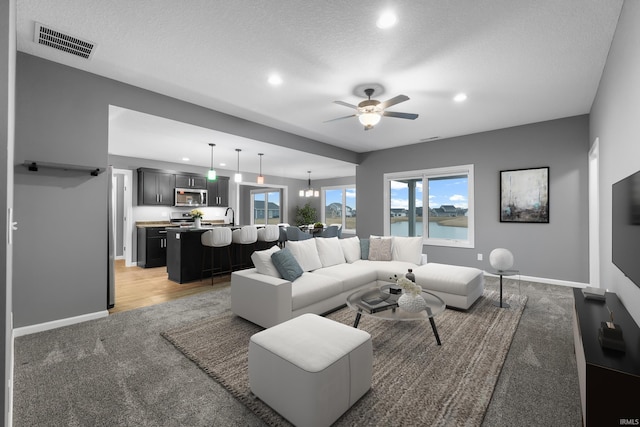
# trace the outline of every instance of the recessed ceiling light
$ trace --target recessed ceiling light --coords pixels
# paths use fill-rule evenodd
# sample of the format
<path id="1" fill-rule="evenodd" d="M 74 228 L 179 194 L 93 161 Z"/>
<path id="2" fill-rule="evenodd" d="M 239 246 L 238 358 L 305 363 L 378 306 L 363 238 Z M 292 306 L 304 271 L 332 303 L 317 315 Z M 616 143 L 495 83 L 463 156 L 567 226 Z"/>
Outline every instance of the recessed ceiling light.
<path id="1" fill-rule="evenodd" d="M 391 11 L 384 11 L 379 17 L 376 23 L 377 27 L 382 29 L 386 29 L 392 27 L 396 24 L 397 20 L 397 16 Z"/>
<path id="2" fill-rule="evenodd" d="M 464 93 L 459 93 L 453 98 L 455 102 L 462 102 L 466 100 L 467 100 L 467 95 Z"/>
<path id="3" fill-rule="evenodd" d="M 183 157 L 182 160 L 183 161 L 187 162 L 190 161 L 190 158 L 186 157 Z"/>
<path id="4" fill-rule="evenodd" d="M 268 77 L 268 83 L 274 86 L 277 86 L 282 84 L 283 82 L 282 78 L 278 75 L 277 74 L 273 74 Z"/>
<path id="5" fill-rule="evenodd" d="M 226 163 L 222 162 L 218 164 L 222 167 L 226 166 Z"/>

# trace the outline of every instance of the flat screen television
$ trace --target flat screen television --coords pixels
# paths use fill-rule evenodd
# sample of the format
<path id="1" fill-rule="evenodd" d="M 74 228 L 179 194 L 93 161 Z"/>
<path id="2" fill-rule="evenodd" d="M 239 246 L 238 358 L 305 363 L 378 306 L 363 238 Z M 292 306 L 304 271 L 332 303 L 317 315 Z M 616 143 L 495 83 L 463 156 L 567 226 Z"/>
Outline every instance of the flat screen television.
<path id="1" fill-rule="evenodd" d="M 614 184 L 612 188 L 612 262 L 631 280 L 640 288 L 640 170 Z"/>

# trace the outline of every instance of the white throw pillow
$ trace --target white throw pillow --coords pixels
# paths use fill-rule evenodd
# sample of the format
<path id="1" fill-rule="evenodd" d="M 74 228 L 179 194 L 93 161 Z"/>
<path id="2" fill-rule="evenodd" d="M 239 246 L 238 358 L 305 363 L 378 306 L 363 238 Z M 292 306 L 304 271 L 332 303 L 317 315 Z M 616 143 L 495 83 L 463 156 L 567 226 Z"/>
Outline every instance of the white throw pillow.
<path id="1" fill-rule="evenodd" d="M 267 275 L 279 278 L 283 278 L 280 274 L 273 263 L 271 256 L 274 253 L 280 250 L 278 246 L 274 244 L 274 246 L 266 250 L 256 251 L 251 255 L 251 259 L 258 273 Z"/>
<path id="2" fill-rule="evenodd" d="M 319 237 L 314 239 L 316 243 L 317 250 L 323 267 L 328 267 L 339 264 L 345 264 L 345 258 L 338 237 L 324 238 Z"/>
<path id="3" fill-rule="evenodd" d="M 403 237 L 393 236 L 392 255 L 392 260 L 399 261 L 410 262 L 417 265 L 420 265 L 422 256 L 423 240 L 421 236 L 415 237 Z"/>
<path id="4" fill-rule="evenodd" d="M 361 259 L 361 253 L 360 242 L 359 238 L 356 236 L 349 238 L 343 239 L 339 239 L 343 254 L 347 263 L 352 263 L 356 261 Z"/>
<path id="5" fill-rule="evenodd" d="M 285 245 L 289 249 L 300 266 L 301 266 L 302 270 L 308 272 L 317 269 L 322 268 L 322 265 L 315 242 L 315 238 L 297 241 L 287 241 Z"/>

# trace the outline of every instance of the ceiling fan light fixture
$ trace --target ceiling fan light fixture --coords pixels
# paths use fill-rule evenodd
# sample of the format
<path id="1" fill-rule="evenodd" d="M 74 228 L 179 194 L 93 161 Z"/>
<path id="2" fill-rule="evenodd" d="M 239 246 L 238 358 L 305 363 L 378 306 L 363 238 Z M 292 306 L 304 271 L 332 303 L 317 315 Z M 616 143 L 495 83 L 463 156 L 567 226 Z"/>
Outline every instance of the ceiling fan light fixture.
<path id="1" fill-rule="evenodd" d="M 357 117 L 362 125 L 368 128 L 372 128 L 380 122 L 382 116 L 381 116 L 380 112 L 374 111 L 366 112 L 362 113 Z"/>

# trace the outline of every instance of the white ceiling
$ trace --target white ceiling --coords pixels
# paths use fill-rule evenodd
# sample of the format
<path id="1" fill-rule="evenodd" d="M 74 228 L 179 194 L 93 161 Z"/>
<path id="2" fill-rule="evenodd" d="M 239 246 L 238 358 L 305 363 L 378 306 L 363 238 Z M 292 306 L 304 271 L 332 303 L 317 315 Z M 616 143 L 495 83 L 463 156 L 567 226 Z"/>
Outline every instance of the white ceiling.
<path id="1" fill-rule="evenodd" d="M 434 137 L 444 138 L 588 113 L 596 92 L 623 0 L 493 0 L 319 1 L 195 0 L 187 2 L 164 0 L 17 0 L 17 41 L 21 51 L 359 153 L 415 143 Z M 115 130 L 110 153 L 149 158 L 150 152 L 171 158 L 204 156 L 209 165 L 208 139 L 211 135 L 201 129 L 157 119 L 148 129 L 131 128 L 133 111 L 110 119 Z M 355 88 L 369 83 L 383 86 L 384 92 L 373 96 L 382 101 L 402 93 L 411 99 L 388 110 L 420 114 L 416 121 L 385 117 L 374 129 L 365 132 L 355 117 L 328 123 L 324 121 L 353 113 L 346 107 L 332 102 L 338 99 L 355 105 L 363 99 L 354 93 Z M 343 162 L 318 163 L 317 155 L 309 158 L 303 153 L 230 137 L 234 147 L 220 148 L 220 155 L 242 147 L 241 162 L 264 151 L 264 169 L 271 168 L 266 156 L 297 167 L 289 176 L 303 178 L 310 169 L 315 177 L 342 176 L 327 167 L 342 171 Z M 93 58 L 85 60 L 33 42 L 35 21 L 97 44 Z M 399 16 L 397 25 L 385 31 L 375 27 L 377 16 L 389 7 Z M 144 146 L 146 138 L 158 141 L 161 135 L 170 135 L 152 150 Z M 267 83 L 268 76 L 276 71 L 284 83 L 275 87 Z M 193 153 L 178 152 L 172 138 L 181 139 L 184 148 L 192 146 Z M 456 104 L 451 98 L 460 91 L 468 94 L 468 101 Z M 347 175 L 354 175 L 354 166 L 348 165 Z"/>

